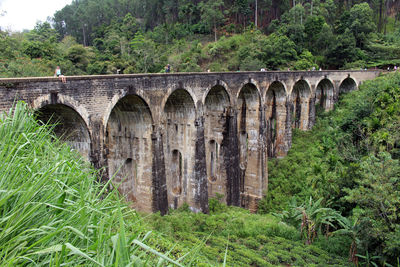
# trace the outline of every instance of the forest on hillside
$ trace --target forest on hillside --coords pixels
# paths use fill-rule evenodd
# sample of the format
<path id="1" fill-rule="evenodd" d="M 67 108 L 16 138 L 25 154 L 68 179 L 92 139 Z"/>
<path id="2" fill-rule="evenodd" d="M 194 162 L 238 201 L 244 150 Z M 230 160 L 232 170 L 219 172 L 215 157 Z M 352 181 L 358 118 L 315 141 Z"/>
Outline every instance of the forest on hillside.
<path id="1" fill-rule="evenodd" d="M 74 0 L 71 4 L 56 12 L 51 20 L 38 23 L 33 30 L 21 32 L 9 32 L 0 29 L 0 77 L 37 76 L 52 76 L 55 66 L 60 65 L 64 75 L 164 72 L 166 64 L 171 64 L 173 72 L 232 71 L 259 70 L 263 68 L 270 70 L 290 69 L 305 70 L 314 68 L 335 69 L 386 68 L 400 65 L 400 2 L 391 0 L 348 1 L 344 0 L 202 0 Z"/>

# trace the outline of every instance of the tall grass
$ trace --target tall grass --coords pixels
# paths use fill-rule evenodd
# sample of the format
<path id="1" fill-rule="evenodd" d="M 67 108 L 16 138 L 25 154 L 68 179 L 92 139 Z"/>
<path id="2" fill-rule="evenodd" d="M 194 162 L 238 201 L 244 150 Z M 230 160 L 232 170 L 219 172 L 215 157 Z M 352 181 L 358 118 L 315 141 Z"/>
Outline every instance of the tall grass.
<path id="1" fill-rule="evenodd" d="M 25 265 L 52 266 L 122 266 L 148 264 L 152 265 L 158 261 L 173 262 L 171 259 L 147 247 L 143 242 L 147 237 L 145 228 L 137 214 L 121 201 L 116 191 L 105 194 L 104 190 L 105 186 L 97 183 L 96 172 L 65 144 L 61 143 L 52 133 L 51 125 L 38 125 L 25 103 L 20 102 L 7 114 L 0 115 L 0 265 L 5 266 Z"/>

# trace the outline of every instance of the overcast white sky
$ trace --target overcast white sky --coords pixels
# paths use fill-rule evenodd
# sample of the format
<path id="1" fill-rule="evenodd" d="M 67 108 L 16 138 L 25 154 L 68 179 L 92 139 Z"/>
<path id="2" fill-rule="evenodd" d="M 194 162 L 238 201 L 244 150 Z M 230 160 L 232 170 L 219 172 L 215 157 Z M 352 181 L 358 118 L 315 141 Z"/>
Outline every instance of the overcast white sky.
<path id="1" fill-rule="evenodd" d="M 45 22 L 48 16 L 52 17 L 57 10 L 61 10 L 65 5 L 70 4 L 73 0 L 0 0 L 0 13 L 7 12 L 2 16 L 0 16 L 0 27 L 4 30 L 21 31 L 24 29 L 33 29 L 37 21 Z"/>

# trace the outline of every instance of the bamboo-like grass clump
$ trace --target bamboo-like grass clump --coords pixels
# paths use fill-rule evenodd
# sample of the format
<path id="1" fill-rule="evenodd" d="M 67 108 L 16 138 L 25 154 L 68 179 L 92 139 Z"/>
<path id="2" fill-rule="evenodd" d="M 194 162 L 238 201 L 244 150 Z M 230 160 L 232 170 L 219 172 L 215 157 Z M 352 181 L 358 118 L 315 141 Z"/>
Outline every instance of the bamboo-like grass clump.
<path id="1" fill-rule="evenodd" d="M 0 115 L 0 265 L 5 266 L 27 265 L 50 266 L 123 266 L 148 264 L 152 265 L 156 262 L 174 262 L 167 257 L 148 248 L 143 242 L 149 236 L 138 215 L 123 202 L 115 189 L 109 193 L 104 190 L 110 186 L 98 183 L 97 172 L 66 144 L 60 142 L 52 132 L 52 125 L 42 125 L 38 123 L 25 103 L 19 101 L 8 113 Z"/>

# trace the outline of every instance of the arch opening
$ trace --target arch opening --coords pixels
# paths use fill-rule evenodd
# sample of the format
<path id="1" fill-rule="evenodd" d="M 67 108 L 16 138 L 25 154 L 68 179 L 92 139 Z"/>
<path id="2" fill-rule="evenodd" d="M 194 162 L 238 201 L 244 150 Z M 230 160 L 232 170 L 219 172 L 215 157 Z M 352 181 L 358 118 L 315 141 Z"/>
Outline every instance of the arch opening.
<path id="1" fill-rule="evenodd" d="M 315 104 L 322 109 L 326 111 L 331 110 L 333 107 L 333 101 L 334 87 L 332 82 L 326 78 L 319 82 L 316 89 L 315 98 Z"/>
<path id="2" fill-rule="evenodd" d="M 218 147 L 218 143 L 214 140 L 210 140 L 208 144 L 208 146 L 209 158 L 210 158 L 208 166 L 208 179 L 210 182 L 214 182 L 217 181 L 218 171 L 218 165 L 219 157 L 218 152 L 219 148 Z"/>
<path id="3" fill-rule="evenodd" d="M 258 172 L 259 168 L 257 167 L 259 159 L 258 155 L 259 149 L 260 115 L 260 107 L 261 99 L 258 90 L 254 84 L 248 83 L 242 87 L 238 96 L 238 121 L 239 143 L 239 150 L 240 156 L 239 160 L 240 164 L 240 192 L 244 194 L 246 190 L 250 194 L 256 195 L 258 193 L 254 189 L 259 187 L 257 179 L 260 176 Z M 241 206 L 245 206 L 242 200 Z"/>
<path id="4" fill-rule="evenodd" d="M 347 93 L 357 89 L 357 87 L 356 83 L 352 78 L 348 77 L 340 84 L 339 89 L 339 94 Z"/>
<path id="5" fill-rule="evenodd" d="M 143 99 L 136 95 L 128 95 L 118 101 L 112 110 L 106 128 L 106 136 L 105 145 L 108 151 L 107 157 L 109 178 L 115 175 L 115 184 L 120 184 L 118 189 L 129 201 L 133 201 L 135 206 L 142 208 L 144 210 L 148 210 L 148 203 L 151 203 L 151 198 L 146 191 L 151 189 L 152 181 L 152 143 L 151 139 L 152 129 L 152 116 L 148 105 Z"/>
<path id="6" fill-rule="evenodd" d="M 189 122 L 195 118 L 195 107 L 193 99 L 187 91 L 183 89 L 178 89 L 173 92 L 168 98 L 164 108 L 164 113 L 167 119 L 178 122 L 184 122 L 182 121 Z"/>
<path id="7" fill-rule="evenodd" d="M 205 107 L 207 112 L 220 112 L 218 113 L 224 112 L 229 105 L 230 101 L 229 96 L 227 92 L 224 87 L 220 85 L 215 85 L 217 86 L 212 87 L 210 91 L 208 93 L 205 99 Z"/>
<path id="8" fill-rule="evenodd" d="M 79 114 L 79 113 L 72 108 L 63 104 L 50 104 L 42 107 L 38 109 L 35 113 L 36 118 L 44 123 L 49 123 L 54 125 L 54 132 L 57 137 L 66 142 L 84 158 L 89 161 L 90 159 L 91 144 L 91 140 L 89 131 L 85 122 Z"/>
<path id="9" fill-rule="evenodd" d="M 226 174 L 223 157 L 223 153 L 218 145 L 223 143 L 223 133 L 226 126 L 226 122 L 228 118 L 228 112 L 230 104 L 230 99 L 229 95 L 224 87 L 220 85 L 214 85 L 209 91 L 206 96 L 204 106 L 205 106 L 204 129 L 206 156 L 207 175 L 209 184 L 208 185 L 208 196 L 215 196 L 217 193 L 226 196 Z"/>
<path id="10" fill-rule="evenodd" d="M 284 153 L 284 134 L 285 130 L 286 110 L 286 92 L 283 84 L 275 80 L 270 86 L 267 91 L 266 98 L 266 109 L 267 131 L 268 144 L 267 145 L 268 157 L 275 157 L 279 154 Z"/>
<path id="11" fill-rule="evenodd" d="M 173 175 L 172 188 L 172 192 L 175 196 L 179 196 L 181 194 L 182 190 L 182 184 L 183 168 L 183 164 L 182 166 L 183 161 L 181 152 L 178 151 L 180 150 L 173 150 L 172 153 L 171 167 L 171 171 Z"/>
<path id="12" fill-rule="evenodd" d="M 167 99 L 164 109 L 164 124 L 165 134 L 163 134 L 165 162 L 166 167 L 166 179 L 168 195 L 168 202 L 172 208 L 176 208 L 185 202 L 188 194 L 193 194 L 187 188 L 192 176 L 194 165 L 194 160 L 196 133 L 196 129 L 194 124 L 196 117 L 195 105 L 193 100 L 189 93 L 183 89 L 176 89 Z M 195 198 L 190 195 L 190 199 Z"/>
<path id="13" fill-rule="evenodd" d="M 294 86 L 291 94 L 292 104 L 292 127 L 298 129 L 306 129 L 308 124 L 308 106 L 311 89 L 307 82 L 305 80 L 301 80 L 296 82 Z"/>

